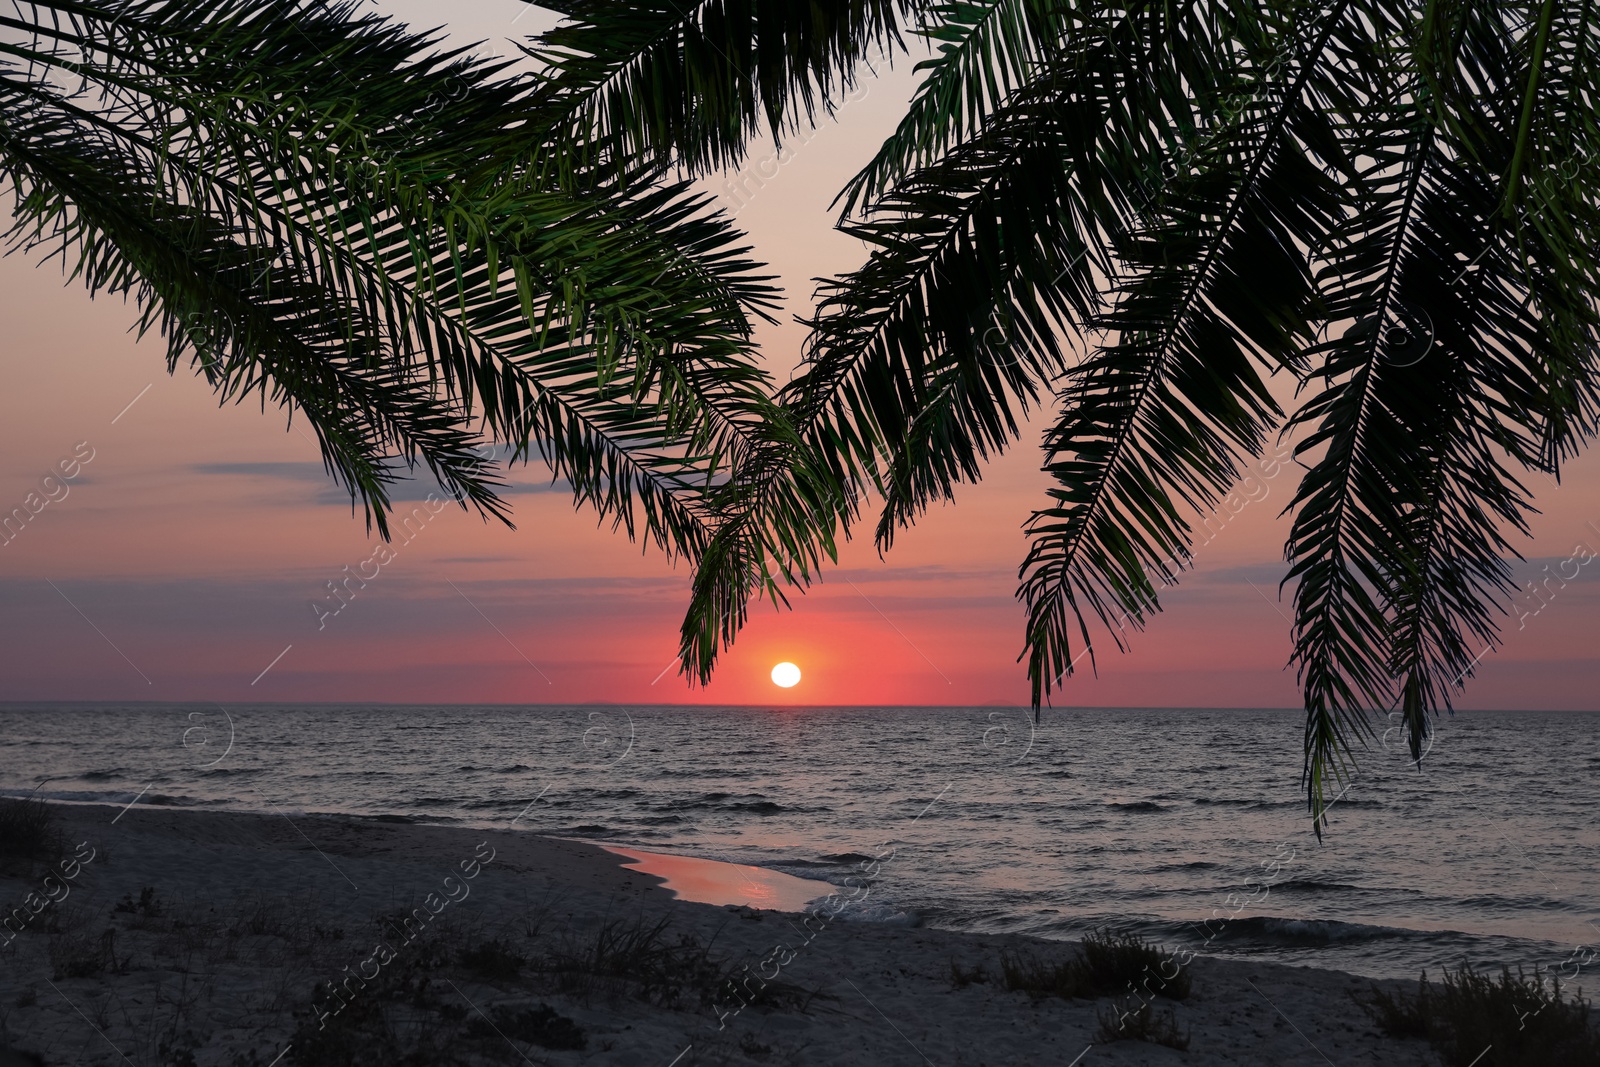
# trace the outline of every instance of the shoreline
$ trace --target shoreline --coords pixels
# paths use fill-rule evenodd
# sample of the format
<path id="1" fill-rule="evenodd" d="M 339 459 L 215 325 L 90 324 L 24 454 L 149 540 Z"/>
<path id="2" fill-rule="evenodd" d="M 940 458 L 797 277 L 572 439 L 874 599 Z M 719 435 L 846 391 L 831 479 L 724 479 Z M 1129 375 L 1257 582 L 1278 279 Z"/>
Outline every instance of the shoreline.
<path id="1" fill-rule="evenodd" d="M 9 715 L 8 792 L 25 794 L 48 775 L 40 795 L 123 806 L 148 787 L 140 808 L 164 793 L 186 808 L 410 818 L 448 825 L 525 828 L 540 833 L 705 857 L 839 882 L 866 846 L 898 832 L 914 842 L 852 918 L 925 923 L 954 930 L 1027 933 L 1066 941 L 1108 928 L 1218 956 L 1343 969 L 1363 976 L 1408 979 L 1469 961 L 1481 967 L 1562 966 L 1572 946 L 1594 940 L 1583 917 L 1600 909 L 1581 846 L 1589 840 L 1584 782 L 1600 750 L 1571 718 L 1541 720 L 1535 733 L 1558 748 L 1555 799 L 1532 814 L 1496 785 L 1499 762 L 1528 774 L 1522 728 L 1503 718 L 1434 753 L 1454 761 L 1471 741 L 1496 758 L 1445 766 L 1427 782 L 1399 763 L 1381 759 L 1342 803 L 1326 847 L 1316 842 L 1288 780 L 1278 781 L 1264 732 L 1274 728 L 1270 714 L 1173 712 L 1161 719 L 1175 765 L 1170 782 L 1147 772 L 1158 754 L 1141 749 L 1119 764 L 1122 740 L 1144 717 L 1109 715 L 1046 734 L 980 708 L 934 724 L 923 713 L 860 717 L 841 710 L 810 722 L 721 713 L 670 715 L 655 727 L 635 715 L 639 738 L 657 736 L 615 764 L 632 732 L 623 712 L 387 711 L 335 716 L 286 706 L 269 713 L 232 711 L 233 724 L 185 710 Z M 1456 787 L 1491 798 L 1477 809 L 1432 808 L 1444 822 L 1416 821 L 1415 811 Z M 880 760 L 856 768 L 870 741 L 874 752 L 903 752 L 907 767 Z M 1510 845 L 1550 843 L 1531 866 Z M 695 754 L 712 742 L 724 758 L 714 766 Z M 376 745 L 372 759 L 348 760 L 368 742 Z M 929 799 L 944 794 L 911 832 Z"/>
<path id="2" fill-rule="evenodd" d="M 1213 940 L 1219 943 L 1217 958 L 1340 971 L 1369 981 L 1414 981 L 1418 972 L 1438 970 L 1432 961 L 1409 968 L 1367 969 L 1360 960 L 1322 966 L 1282 952 L 1286 945 L 1302 956 L 1366 940 L 1366 930 L 1415 939 L 1436 935 L 1523 940 L 1532 945 L 1506 954 L 1514 961 L 1544 957 L 1556 959 L 1567 953 L 1566 942 L 1547 937 L 1543 943 L 1523 932 L 1467 932 L 1447 923 L 1420 921 L 1399 925 L 1353 919 L 1269 912 L 1247 912 L 1249 901 L 1234 906 L 1234 914 L 1192 920 L 1168 915 L 1150 916 L 1128 928 L 1157 943 L 1171 936 L 1189 947 L 1173 950 L 1178 956 L 1209 955 Z M 805 903 L 835 894 L 838 884 L 807 876 L 811 863 L 789 864 L 782 856 L 748 861 L 662 850 L 654 845 L 522 828 L 507 832 L 590 846 L 618 858 L 620 866 L 656 881 L 657 886 L 689 903 L 735 904 L 764 909 L 800 911 Z M 91 799 L 47 793 L 39 799 L 62 810 L 107 808 L 120 813 L 131 799 L 138 809 L 199 814 L 303 820 L 425 827 L 464 833 L 505 831 L 507 820 L 462 818 L 447 815 L 284 809 L 267 801 L 268 810 L 146 792 L 119 791 L 114 801 L 99 792 Z M 1014 924 L 968 925 L 939 923 L 938 928 L 954 933 L 1002 936 L 1012 934 L 1063 945 L 1076 943 L 1080 932 L 1037 932 Z M 890 904 L 879 898 L 872 903 L 870 919 L 855 908 L 851 920 L 919 927 L 927 921 L 922 911 L 906 904 Z M 860 878 L 863 862 L 875 869 L 892 858 L 869 864 L 871 858 L 852 854 L 853 866 L 831 866 L 827 876 L 840 882 Z M 1180 933 L 1187 928 L 1207 929 L 1211 935 L 1197 947 Z M 1120 930 L 1123 916 L 1098 919 Z M 1476 957 L 1464 951 L 1448 959 L 1470 962 Z M 815 887 L 812 897 L 800 892 L 800 882 Z M 0 798 L 24 798 L 29 794 L 5 791 Z M 1260 888 L 1271 890 L 1279 887 L 1270 877 Z M 1485 965 L 1493 972 L 1500 964 L 1492 960 Z M 648 856 L 651 862 L 643 863 L 629 857 Z"/>
<path id="3" fill-rule="evenodd" d="M 15 1064 L 160 1064 L 186 1050 L 197 1067 L 310 1063 L 320 1043 L 348 1030 L 367 1043 L 450 1030 L 456 1035 L 425 1063 L 650 1064 L 1060 1064 L 1189 1064 L 1433 1063 L 1424 1043 L 1383 1038 L 1349 995 L 1376 985 L 1395 991 L 1411 983 L 1371 981 L 1336 971 L 1198 957 L 1188 963 L 1195 991 L 1184 1002 L 1155 1001 L 1192 1039 L 1187 1053 L 1134 1039 L 1096 1044 L 1101 1017 L 1114 1002 L 1008 992 L 998 978 L 1004 954 L 1060 959 L 1073 946 L 1019 935 L 974 934 L 874 923 L 831 922 L 794 913 L 675 900 L 664 878 L 635 869 L 600 845 L 511 830 L 486 830 L 369 818 L 266 815 L 166 807 L 51 805 L 66 830 L 68 851 L 85 843 L 94 850 L 59 901 L 52 901 L 1 951 L 0 1000 Z M 38 888 L 42 869 L 0 877 L 7 909 Z M 436 1013 L 418 1023 L 407 996 Z"/>

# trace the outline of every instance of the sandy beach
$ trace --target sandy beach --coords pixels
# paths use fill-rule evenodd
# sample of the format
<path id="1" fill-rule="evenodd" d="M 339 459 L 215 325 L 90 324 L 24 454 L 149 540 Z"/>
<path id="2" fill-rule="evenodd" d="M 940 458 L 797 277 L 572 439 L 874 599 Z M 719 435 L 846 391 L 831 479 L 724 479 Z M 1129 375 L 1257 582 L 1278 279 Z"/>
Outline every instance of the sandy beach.
<path id="1" fill-rule="evenodd" d="M 801 880 L 754 868 L 669 857 L 651 875 L 652 858 L 513 830 L 481 830 L 376 819 L 196 811 L 153 806 L 56 805 L 67 846 L 60 862 L 5 872 L 0 888 L 8 915 L 0 967 L 0 1064 L 258 1067 L 294 1064 L 860 1064 L 989 1067 L 1013 1064 L 1428 1064 L 1436 1062 L 1424 1043 L 1383 1038 L 1350 994 L 1370 988 L 1369 980 L 1334 971 L 1199 958 L 1188 963 L 1193 990 L 1182 1003 L 1154 997 L 1156 1015 L 1170 1013 L 1189 1042 L 1186 1052 L 1142 1040 L 1103 1041 L 1103 1019 L 1136 1001 L 1036 996 L 1003 988 L 1001 956 L 1059 960 L 1075 950 L 1069 944 L 850 921 L 851 902 L 870 896 L 873 875 L 893 877 L 885 866 L 811 907 L 811 913 L 679 899 L 672 889 L 793 909 L 809 889 Z"/>

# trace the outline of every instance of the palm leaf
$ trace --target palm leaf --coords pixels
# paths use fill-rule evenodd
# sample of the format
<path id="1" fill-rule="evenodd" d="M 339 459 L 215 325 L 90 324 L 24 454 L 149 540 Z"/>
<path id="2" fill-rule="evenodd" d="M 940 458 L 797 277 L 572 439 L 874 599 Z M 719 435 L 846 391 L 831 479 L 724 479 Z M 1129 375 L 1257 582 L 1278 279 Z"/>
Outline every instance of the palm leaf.
<path id="1" fill-rule="evenodd" d="M 1052 506 L 1035 513 L 1027 528 L 1034 542 L 1022 570 L 1020 595 L 1030 609 L 1026 656 L 1036 707 L 1093 649 L 1090 618 L 1105 626 L 1118 647 L 1158 609 L 1157 585 L 1172 583 L 1192 555 L 1189 515 L 1209 513 L 1239 476 L 1238 457 L 1256 453 L 1281 414 L 1261 371 L 1300 370 L 1299 347 L 1308 339 L 1317 296 L 1304 250 L 1319 243 L 1338 211 L 1339 197 L 1329 172 L 1343 161 L 1318 159 L 1308 147 L 1328 145 L 1322 62 L 1344 19 L 1337 9 L 1309 27 L 1278 26 L 1281 40 L 1309 38 L 1280 82 L 1254 78 L 1237 114 L 1211 109 L 1211 99 L 1201 97 L 1195 139 L 1122 257 L 1114 307 L 1096 325 L 1114 338 L 1070 375 L 1060 395 L 1062 414 L 1046 438 L 1046 470 L 1055 480 Z M 1219 41 L 1218 51 L 1261 52 L 1258 41 Z M 1085 648 L 1074 654 L 1074 634 Z"/>
<path id="2" fill-rule="evenodd" d="M 1495 617 L 1511 588 L 1507 530 L 1524 530 L 1529 497 L 1513 468 L 1549 466 L 1590 420 L 1593 375 L 1593 260 L 1585 253 L 1571 266 L 1571 219 L 1592 218 L 1591 193 L 1569 198 L 1537 224 L 1504 214 L 1508 185 L 1519 200 L 1518 155 L 1531 150 L 1520 124 L 1536 40 L 1517 34 L 1512 14 L 1498 5 L 1460 5 L 1416 27 L 1377 24 L 1375 35 L 1410 31 L 1420 44 L 1415 58 L 1373 49 L 1371 101 L 1342 134 L 1365 167 L 1354 179 L 1354 208 L 1329 247 L 1324 292 L 1335 337 L 1319 347 L 1318 389 L 1294 417 L 1310 430 L 1299 451 L 1323 451 L 1300 487 L 1288 549 L 1295 588 L 1297 650 L 1307 705 L 1307 787 L 1313 815 L 1322 817 L 1328 779 L 1346 777 L 1349 739 L 1369 733 L 1368 709 L 1399 703 L 1414 758 L 1420 758 L 1430 719 L 1499 639 Z M 1563 376 L 1571 383 L 1564 398 L 1549 386 Z M 1542 144 L 1554 108 L 1542 110 Z M 1540 306 L 1564 312 L 1547 320 Z"/>
<path id="3" fill-rule="evenodd" d="M 612 166 L 602 173 L 542 164 L 528 87 L 457 54 L 428 54 L 430 42 L 345 5 L 281 2 L 274 7 L 126 2 L 32 7 L 32 40 L 7 47 L 15 62 L 0 76 L 8 110 L 6 170 L 21 191 L 18 236 L 58 239 L 94 284 L 134 293 L 145 308 L 144 322 L 165 325 L 175 354 L 198 347 L 202 366 L 226 397 L 259 389 L 300 407 L 319 429 L 327 457 L 382 528 L 389 454 L 420 455 L 457 497 L 503 517 L 463 428 L 474 416 L 526 456 L 537 449 L 579 497 L 634 532 L 636 520 L 665 549 L 696 554 L 707 540 L 701 497 L 772 412 L 764 375 L 746 357 L 751 313 L 763 314 L 770 291 L 737 245 L 738 235 L 681 185 L 656 188 L 657 169 Z M 63 70 L 95 81 L 101 96 L 90 105 L 58 84 Z M 142 198 L 156 207 L 128 216 L 129 203 Z M 217 262 L 249 268 L 217 275 Z"/>
<path id="4" fill-rule="evenodd" d="M 566 20 L 528 49 L 546 68 L 546 88 L 541 97 L 541 126 L 565 132 L 568 149 L 576 158 L 603 158 L 612 150 L 627 158 L 675 162 L 695 174 L 740 163 L 750 138 L 769 132 L 780 143 L 785 133 L 829 110 L 854 85 L 857 65 L 873 53 L 886 54 L 900 49 L 900 5 L 884 0 L 813 0 L 803 5 L 770 0 L 696 0 L 680 4 L 672 0 L 574 0 L 565 6 Z"/>

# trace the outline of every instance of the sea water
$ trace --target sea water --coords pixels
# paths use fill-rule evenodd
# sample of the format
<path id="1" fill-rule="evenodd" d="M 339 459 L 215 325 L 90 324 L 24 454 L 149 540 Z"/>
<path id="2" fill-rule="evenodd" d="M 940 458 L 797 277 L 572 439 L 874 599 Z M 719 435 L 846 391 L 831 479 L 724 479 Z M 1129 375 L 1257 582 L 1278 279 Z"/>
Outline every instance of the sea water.
<path id="1" fill-rule="evenodd" d="M 1591 987 L 1597 966 L 1575 947 L 1600 945 L 1600 713 L 1464 712 L 1442 719 L 1419 767 L 1383 719 L 1339 792 L 1319 842 L 1308 819 L 1301 781 L 1302 714 L 1293 710 L 1047 709 L 1037 725 L 1019 708 L 894 708 L 106 705 L 0 704 L 0 792 L 73 801 L 364 816 L 515 829 L 768 867 L 812 879 L 840 882 L 867 857 L 885 856 L 865 898 L 846 918 L 1066 939 L 1109 928 L 1208 953 L 1406 977 L 1463 964 L 1556 969 Z"/>

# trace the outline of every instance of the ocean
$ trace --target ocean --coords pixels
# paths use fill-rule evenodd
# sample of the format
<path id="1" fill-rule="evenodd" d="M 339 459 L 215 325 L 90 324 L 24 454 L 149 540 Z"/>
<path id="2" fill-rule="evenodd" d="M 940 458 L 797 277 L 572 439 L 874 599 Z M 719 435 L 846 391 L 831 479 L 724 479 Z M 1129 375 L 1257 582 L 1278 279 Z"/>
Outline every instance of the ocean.
<path id="1" fill-rule="evenodd" d="M 72 801 L 393 818 L 528 831 L 756 865 L 837 884 L 863 859 L 893 850 L 853 919 L 1068 939 L 1099 929 L 1127 932 L 1205 954 L 1335 968 L 1375 977 L 1413 977 L 1449 966 L 1545 968 L 1591 986 L 1600 934 L 1599 712 L 1463 712 L 1442 719 L 1420 771 L 1380 721 L 1319 842 L 1311 830 L 1300 785 L 1302 717 L 1298 711 L 1191 709 L 1047 709 L 1037 727 L 1024 709 L 543 706 L 289 706 L 0 704 L 0 792 Z"/>

